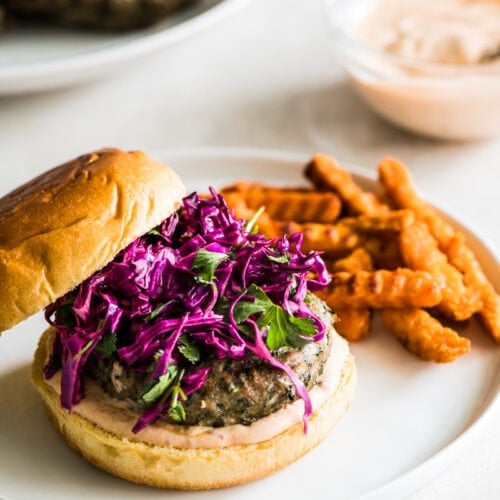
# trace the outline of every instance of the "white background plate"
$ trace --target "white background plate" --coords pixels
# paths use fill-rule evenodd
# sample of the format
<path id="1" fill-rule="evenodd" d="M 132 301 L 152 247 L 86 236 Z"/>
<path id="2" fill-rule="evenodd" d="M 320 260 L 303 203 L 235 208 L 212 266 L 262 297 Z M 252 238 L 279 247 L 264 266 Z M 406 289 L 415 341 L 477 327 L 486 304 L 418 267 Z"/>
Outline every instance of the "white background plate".
<path id="1" fill-rule="evenodd" d="M 0 496 L 12 499 L 68 499 L 112 498 L 129 499 L 176 498 L 203 500 L 273 498 L 299 499 L 308 498 L 372 498 L 381 499 L 402 498 L 449 466 L 499 416 L 500 404 L 498 395 L 500 354 L 474 320 L 458 331 L 472 340 L 472 352 L 449 365 L 439 365 L 423 362 L 410 354 L 375 321 L 373 330 L 367 339 L 351 348 L 357 359 L 359 382 L 352 407 L 327 439 L 307 456 L 283 470 L 259 481 L 231 489 L 209 492 L 177 492 L 161 491 L 131 484 L 93 468 L 67 448 L 50 425 L 29 380 L 29 367 L 37 339 L 44 326 L 41 317 L 37 315 L 0 337 Z M 223 151 L 175 152 L 155 155 L 175 167 L 190 189 L 206 190 L 209 185 L 219 186 L 240 178 L 254 179 L 279 184 L 302 184 L 301 168 L 308 157 L 302 155 L 227 150 Z M 472 234 L 463 227 L 486 272 L 499 289 L 498 264 L 490 250 Z M 355 177 L 366 187 L 375 187 L 367 172 L 353 168 L 359 175 Z"/>
<path id="2" fill-rule="evenodd" d="M 36 27 L 23 27 L 0 32 L 0 94 L 15 94 L 53 89 L 88 81 L 117 70 L 146 54 L 159 50 L 194 33 L 198 30 L 221 19 L 250 0 L 199 0 L 191 6 L 171 15 L 159 23 L 149 28 L 121 33 L 103 33 L 66 28 Z"/>

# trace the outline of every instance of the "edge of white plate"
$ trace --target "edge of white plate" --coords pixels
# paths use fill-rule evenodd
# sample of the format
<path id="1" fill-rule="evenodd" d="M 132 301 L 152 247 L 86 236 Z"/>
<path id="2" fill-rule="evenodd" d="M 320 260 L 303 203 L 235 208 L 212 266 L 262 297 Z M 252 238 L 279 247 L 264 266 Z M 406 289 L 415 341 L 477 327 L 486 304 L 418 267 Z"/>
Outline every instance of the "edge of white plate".
<path id="1" fill-rule="evenodd" d="M 60 88 L 87 81 L 103 75 L 130 62 L 147 53 L 151 54 L 168 44 L 172 44 L 178 42 L 192 33 L 196 33 L 205 28 L 222 20 L 253 0 L 224 0 L 219 3 L 187 19 L 164 30 L 154 31 L 146 31 L 143 36 L 138 36 L 119 44 L 71 57 L 66 57 L 56 61 L 32 63 L 11 67 L 0 68 L 0 95 L 12 95 Z"/>

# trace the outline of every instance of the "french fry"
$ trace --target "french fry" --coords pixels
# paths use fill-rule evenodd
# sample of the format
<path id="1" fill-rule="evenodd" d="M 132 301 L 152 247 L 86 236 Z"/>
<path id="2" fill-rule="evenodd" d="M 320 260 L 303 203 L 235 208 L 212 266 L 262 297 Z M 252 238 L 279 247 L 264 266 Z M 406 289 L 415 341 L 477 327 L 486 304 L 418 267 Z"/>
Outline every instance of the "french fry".
<path id="1" fill-rule="evenodd" d="M 350 342 L 357 342 L 361 340 L 369 334 L 371 327 L 371 311 L 367 308 L 343 308 L 335 311 L 334 320 L 335 330 L 343 337 Z"/>
<path id="2" fill-rule="evenodd" d="M 245 200 L 236 192 L 228 192 L 223 195 L 229 207 L 234 211 L 235 217 L 239 219 L 242 218 L 247 220 L 251 219 L 255 212 L 255 210 L 249 208 Z"/>
<path id="3" fill-rule="evenodd" d="M 388 212 L 389 208 L 377 198 L 376 194 L 362 190 L 354 181 L 350 173 L 338 165 L 333 158 L 323 154 L 316 154 L 306 166 L 305 170 L 305 174 L 317 188 L 321 190 L 332 191 L 338 193 L 342 200 L 347 206 L 351 214 L 377 215 Z"/>
<path id="4" fill-rule="evenodd" d="M 466 320 L 481 309 L 482 303 L 477 293 L 465 286 L 462 274 L 448 262 L 446 255 L 439 250 L 437 242 L 430 233 L 427 227 L 423 222 L 418 221 L 401 232 L 401 248 L 403 260 L 410 269 L 427 271 L 433 274 L 442 287 L 443 298 L 438 308 L 445 316 L 458 321 Z"/>
<path id="5" fill-rule="evenodd" d="M 431 233 L 438 242 L 439 247 L 448 258 L 450 263 L 462 273 L 464 283 L 480 298 L 482 305 L 478 314 L 486 330 L 496 342 L 500 342 L 500 298 L 484 273 L 473 251 L 468 247 L 464 235 L 456 230 L 431 206 L 419 197 L 408 170 L 402 163 L 392 158 L 386 158 L 379 165 L 379 178 L 393 202 L 398 208 L 411 208 L 415 213 L 417 218 L 425 222 Z"/>
<path id="6" fill-rule="evenodd" d="M 435 306 L 441 302 L 442 296 L 441 288 L 430 273 L 423 271 L 414 271 L 403 268 L 394 271 L 384 270 L 378 270 L 373 272 L 365 271 L 360 271 L 356 273 L 338 272 L 332 274 L 332 279 L 324 292 L 328 306 L 335 310 L 348 307 L 361 308 L 386 308 L 431 307 Z"/>
<path id="7" fill-rule="evenodd" d="M 452 362 L 458 357 L 470 351 L 470 341 L 466 338 L 460 336 L 452 329 L 444 326 L 427 312 L 420 308 L 399 309 L 390 308 L 381 310 L 381 318 L 383 326 L 397 337 L 409 351 L 425 360 L 440 363 Z"/>
<path id="8" fill-rule="evenodd" d="M 415 214 L 417 218 L 425 222 L 431 233 L 436 239 L 442 252 L 447 250 L 455 235 L 455 231 L 453 227 L 439 215 L 433 207 L 419 197 L 408 170 L 401 162 L 389 157 L 382 160 L 378 167 L 379 179 L 395 206 L 402 209 L 411 209 Z"/>
<path id="9" fill-rule="evenodd" d="M 394 235 L 391 237 L 385 234 L 384 238 L 375 236 L 369 237 L 363 242 L 363 246 L 371 256 L 376 268 L 383 269 L 394 270 L 402 266 L 401 247 L 400 249 L 399 235 Z"/>
<path id="10" fill-rule="evenodd" d="M 414 222 L 415 217 L 412 211 L 408 210 L 396 210 L 387 213 L 372 215 L 362 215 L 355 217 L 347 217 L 340 220 L 345 223 L 349 223 L 350 226 L 360 231 L 370 233 L 393 232 L 398 233 L 404 228 L 409 226 Z"/>
<path id="11" fill-rule="evenodd" d="M 318 293 L 336 313 L 336 329 L 350 341 L 360 340 L 370 331 L 371 308 L 381 309 L 384 320 L 408 348 L 420 357 L 438 362 L 448 362 L 470 350 L 469 341 L 443 325 L 423 308 L 435 307 L 442 315 L 461 322 L 477 314 L 485 329 L 496 342 L 500 343 L 500 297 L 487 277 L 465 239 L 438 211 L 421 199 L 405 166 L 394 158 L 385 158 L 378 167 L 382 193 L 366 191 L 354 181 L 353 176 L 328 156 L 317 153 L 305 167 L 305 174 L 316 188 L 281 188 L 243 181 L 223 189 L 223 194 L 238 217 L 251 220 L 262 206 L 265 212 L 259 214 L 256 224 L 261 232 L 272 238 L 298 232 L 303 233 L 303 251 L 320 250 L 332 275 L 332 281 L 326 289 Z"/>
<path id="12" fill-rule="evenodd" d="M 394 270 L 402 266 L 402 262 L 399 239 L 395 237 L 382 239 L 375 236 L 366 236 L 352 241 L 346 240 L 346 245 L 324 252 L 322 256 L 328 269 L 331 270 L 333 265 L 337 260 L 342 259 L 358 248 L 362 248 L 369 254 L 376 269 L 383 269 Z M 362 246 L 351 245 L 351 243 L 358 243 Z"/>
<path id="13" fill-rule="evenodd" d="M 449 246 L 448 253 L 451 262 L 459 269 L 463 272 L 464 280 L 467 285 L 478 291 L 482 302 L 482 307 L 478 315 L 486 330 L 497 343 L 500 343 L 500 298 L 493 286 L 484 273 L 475 255 L 472 251 L 466 244 L 464 235 L 458 232 Z"/>
<path id="14" fill-rule="evenodd" d="M 263 205 L 271 218 L 281 220 L 293 220 L 300 223 L 311 221 L 323 223 L 333 222 L 339 216 L 341 208 L 341 201 L 336 193 L 314 191 L 309 189 L 296 189 L 272 187 L 259 183 L 241 181 L 233 185 L 223 188 L 220 193 L 224 195 L 237 192 L 243 198 L 250 209 L 258 209 Z"/>
<path id="15" fill-rule="evenodd" d="M 341 252 L 344 255 L 361 245 L 364 238 L 362 233 L 355 231 L 351 225 L 343 219 L 336 224 L 305 223 L 301 224 L 294 221 L 280 222 L 282 221 L 273 221 L 272 227 L 268 225 L 266 235 L 281 236 L 285 234 L 292 234 L 296 232 L 301 232 L 304 236 L 304 249 L 309 250 L 313 249 L 325 251 Z"/>
<path id="16" fill-rule="evenodd" d="M 359 308 L 348 307 L 336 310 L 334 319 L 336 331 L 350 342 L 355 342 L 360 340 L 368 334 L 371 328 L 371 311 L 367 308 Z M 332 272 L 343 271 L 351 273 L 355 273 L 362 270 L 369 271 L 373 271 L 373 264 L 369 253 L 364 248 L 358 248 L 348 256 L 335 262 L 332 267 Z"/>
<path id="17" fill-rule="evenodd" d="M 355 273 L 359 271 L 373 271 L 373 263 L 370 254 L 363 248 L 359 248 L 354 250 L 351 254 L 344 258 L 340 259 L 333 263 L 331 268 L 333 272 L 344 271 L 350 273 Z"/>
<path id="18" fill-rule="evenodd" d="M 387 238 L 389 232 L 396 236 L 404 227 L 409 226 L 413 219 L 411 212 L 401 211 L 389 215 L 349 217 L 343 218 L 332 224 L 313 223 L 305 223 L 301 224 L 294 221 L 274 221 L 274 229 L 270 229 L 274 235 L 290 234 L 296 232 L 302 232 L 304 236 L 304 241 L 306 249 L 315 249 L 327 252 L 331 251 L 345 255 L 361 245 L 375 233 Z"/>

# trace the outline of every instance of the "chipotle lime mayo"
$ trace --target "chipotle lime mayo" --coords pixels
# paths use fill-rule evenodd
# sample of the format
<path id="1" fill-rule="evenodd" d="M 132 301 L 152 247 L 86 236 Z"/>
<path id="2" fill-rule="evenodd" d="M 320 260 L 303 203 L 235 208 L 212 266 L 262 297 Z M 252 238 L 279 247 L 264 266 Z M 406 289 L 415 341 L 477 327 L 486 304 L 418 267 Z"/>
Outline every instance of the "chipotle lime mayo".
<path id="1" fill-rule="evenodd" d="M 73 407 L 72 411 L 98 425 L 105 430 L 131 440 L 139 439 L 151 445 L 170 446 L 181 448 L 212 448 L 257 443 L 274 437 L 302 420 L 304 410 L 303 401 L 299 399 L 286 407 L 256 421 L 250 425 L 233 425 L 222 427 L 180 426 L 159 422 L 152 424 L 136 435 L 131 431 L 139 415 L 127 407 L 127 403 L 111 398 L 92 380 L 86 379 L 85 396 L 78 404 Z M 348 355 L 348 345 L 340 336 L 334 336 L 331 347 L 333 353 L 326 362 L 321 380 L 309 393 L 314 408 L 319 408 L 336 390 L 340 380 L 344 364 Z M 61 370 L 45 383 L 47 383 L 60 395 Z M 339 418 L 345 408 L 339 408 Z"/>
<path id="2" fill-rule="evenodd" d="M 454 64 L 473 64 L 491 61 L 500 57 L 500 0 L 379 0 L 374 9 L 358 26 L 357 32 L 360 39 L 389 53 L 431 62 Z"/>
<path id="3" fill-rule="evenodd" d="M 353 83 L 358 92 L 373 110 L 394 124 L 423 135 L 446 140 L 476 140 L 500 136 L 500 0 L 379 0 L 369 4 L 375 6 L 348 28 L 351 37 L 376 50 L 361 50 L 357 56 L 353 72 L 348 68 Z"/>

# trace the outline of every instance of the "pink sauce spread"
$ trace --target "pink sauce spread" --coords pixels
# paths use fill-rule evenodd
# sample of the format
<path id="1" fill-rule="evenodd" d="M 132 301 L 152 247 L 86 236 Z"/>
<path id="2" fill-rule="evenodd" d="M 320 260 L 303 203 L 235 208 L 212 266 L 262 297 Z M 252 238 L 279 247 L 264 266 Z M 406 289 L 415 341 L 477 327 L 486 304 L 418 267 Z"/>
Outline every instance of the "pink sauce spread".
<path id="1" fill-rule="evenodd" d="M 132 433 L 132 429 L 139 415 L 128 408 L 127 403 L 112 398 L 102 391 L 96 383 L 87 379 L 85 383 L 85 397 L 71 410 L 88 420 L 95 423 L 105 430 L 132 441 L 139 439 L 148 444 L 181 448 L 212 448 L 257 443 L 272 438 L 296 424 L 302 422 L 304 411 L 304 402 L 300 399 L 284 408 L 258 420 L 249 426 L 237 425 L 216 428 L 197 426 L 178 426 L 160 422 L 154 423 L 142 430 L 137 434 Z M 318 408 L 336 391 L 348 352 L 347 343 L 340 336 L 335 336 L 332 343 L 332 354 L 325 365 L 321 382 L 309 392 L 314 409 Z M 61 373 L 59 370 L 47 383 L 60 395 L 60 383 Z"/>

